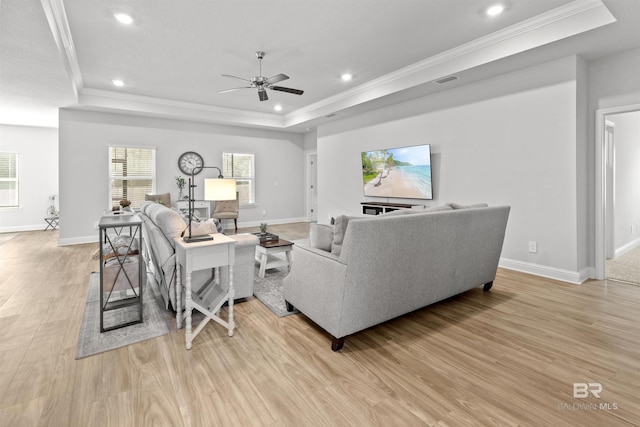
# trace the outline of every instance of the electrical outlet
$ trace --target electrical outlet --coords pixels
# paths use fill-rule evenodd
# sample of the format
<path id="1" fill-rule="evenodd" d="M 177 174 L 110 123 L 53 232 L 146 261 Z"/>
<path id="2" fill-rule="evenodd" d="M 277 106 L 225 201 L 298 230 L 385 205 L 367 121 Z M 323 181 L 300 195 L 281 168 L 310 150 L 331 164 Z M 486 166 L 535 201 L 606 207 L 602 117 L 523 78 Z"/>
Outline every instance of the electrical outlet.
<path id="1" fill-rule="evenodd" d="M 94 229 L 98 229 L 99 227 L 99 223 L 100 222 L 96 221 L 94 223 Z"/>
<path id="2" fill-rule="evenodd" d="M 529 241 L 528 246 L 530 254 L 531 253 L 536 253 L 537 251 L 537 243 L 534 241 Z"/>

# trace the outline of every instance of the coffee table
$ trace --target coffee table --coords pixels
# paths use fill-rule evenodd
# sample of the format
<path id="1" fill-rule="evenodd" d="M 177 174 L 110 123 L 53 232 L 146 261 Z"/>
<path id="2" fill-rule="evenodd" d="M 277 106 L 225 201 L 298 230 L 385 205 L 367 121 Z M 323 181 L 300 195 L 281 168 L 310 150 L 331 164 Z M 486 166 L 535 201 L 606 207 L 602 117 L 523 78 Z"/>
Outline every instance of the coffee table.
<path id="1" fill-rule="evenodd" d="M 260 263 L 259 277 L 264 278 L 266 269 L 275 268 L 285 266 L 290 270 L 291 264 L 291 250 L 294 243 L 283 239 L 272 241 L 267 241 L 259 243 L 256 247 L 256 261 Z M 285 253 L 285 258 L 275 255 L 279 253 Z"/>

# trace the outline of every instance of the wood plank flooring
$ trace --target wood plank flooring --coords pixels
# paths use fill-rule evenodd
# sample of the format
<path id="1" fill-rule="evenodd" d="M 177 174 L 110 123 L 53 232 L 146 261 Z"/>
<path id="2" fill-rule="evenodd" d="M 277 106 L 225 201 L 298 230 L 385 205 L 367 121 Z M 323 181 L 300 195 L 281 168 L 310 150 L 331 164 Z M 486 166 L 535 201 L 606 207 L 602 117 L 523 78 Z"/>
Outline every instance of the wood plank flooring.
<path id="1" fill-rule="evenodd" d="M 57 232 L 24 232 L 0 245 L 0 426 L 472 426 L 621 426 L 640 425 L 640 287 L 614 282 L 591 281 L 578 286 L 501 269 L 491 291 L 474 290 L 347 338 L 343 351 L 331 352 L 329 336 L 301 314 L 278 318 L 253 297 L 236 305 L 236 336 L 229 338 L 222 327 L 210 323 L 195 340 L 191 351 L 185 351 L 183 331 L 173 331 L 168 335 L 80 360 L 74 360 L 90 272 L 99 268 L 91 256 L 98 244 L 57 247 Z M 601 383 L 600 397 L 573 398 L 573 383 Z M 270 226 L 270 231 L 294 239 L 306 236 L 307 226 L 298 224 L 287 234 L 287 226 Z"/>

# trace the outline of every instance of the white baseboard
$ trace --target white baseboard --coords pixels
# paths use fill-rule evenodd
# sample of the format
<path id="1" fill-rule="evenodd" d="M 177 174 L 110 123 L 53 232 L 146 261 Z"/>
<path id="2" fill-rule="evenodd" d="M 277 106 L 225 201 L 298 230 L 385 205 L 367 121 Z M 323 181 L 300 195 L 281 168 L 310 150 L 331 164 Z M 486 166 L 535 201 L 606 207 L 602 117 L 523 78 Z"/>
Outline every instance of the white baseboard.
<path id="1" fill-rule="evenodd" d="M 20 232 L 29 231 L 40 231 L 44 230 L 47 224 L 43 223 L 41 224 L 28 225 L 14 226 L 4 227 L 0 227 L 0 233 Z M 48 229 L 51 230 L 51 228 Z"/>
<path id="2" fill-rule="evenodd" d="M 640 238 L 638 238 L 626 244 L 621 247 L 616 249 L 614 255 L 614 259 L 615 259 L 629 252 L 639 246 L 640 246 Z"/>
<path id="3" fill-rule="evenodd" d="M 579 272 L 556 268 L 520 261 L 503 258 L 500 258 L 499 267 L 522 272 L 534 275 L 553 279 L 574 284 L 580 284 L 592 277 L 595 277 L 595 269 L 590 267 Z"/>
<path id="4" fill-rule="evenodd" d="M 94 236 L 85 236 L 62 239 L 58 241 L 59 246 L 63 246 L 81 244 L 94 243 L 98 243 L 99 238 L 98 234 Z"/>

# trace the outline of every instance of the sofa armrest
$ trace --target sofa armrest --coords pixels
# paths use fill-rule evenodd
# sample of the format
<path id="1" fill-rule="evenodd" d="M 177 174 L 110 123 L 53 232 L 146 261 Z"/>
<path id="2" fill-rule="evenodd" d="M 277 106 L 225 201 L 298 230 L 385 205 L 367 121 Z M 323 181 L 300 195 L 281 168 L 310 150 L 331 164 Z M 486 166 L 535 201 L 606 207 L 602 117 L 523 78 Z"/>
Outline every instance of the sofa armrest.
<path id="1" fill-rule="evenodd" d="M 252 234 L 246 233 L 228 236 L 236 241 L 236 247 L 246 247 L 251 246 L 255 247 L 259 242 L 259 238 Z"/>
<path id="2" fill-rule="evenodd" d="M 341 262 L 335 254 L 318 249 L 300 245 L 294 245 L 293 250 L 291 271 L 284 279 L 284 299 L 335 337 L 340 338 L 340 323 L 347 266 Z"/>

